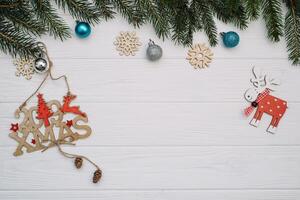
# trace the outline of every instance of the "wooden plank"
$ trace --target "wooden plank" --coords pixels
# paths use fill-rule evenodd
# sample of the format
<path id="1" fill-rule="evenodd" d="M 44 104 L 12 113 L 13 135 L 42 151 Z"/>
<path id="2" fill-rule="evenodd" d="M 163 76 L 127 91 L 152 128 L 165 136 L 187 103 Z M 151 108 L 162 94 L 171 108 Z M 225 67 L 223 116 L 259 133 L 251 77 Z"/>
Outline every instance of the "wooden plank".
<path id="1" fill-rule="evenodd" d="M 13 148 L 1 148 L 0 165 L 0 190 L 94 190 L 116 189 L 120 190 L 127 189 L 149 190 L 158 189 L 170 189 L 174 190 L 191 189 L 243 189 L 247 190 L 262 189 L 300 189 L 300 146 L 288 147 L 281 147 L 276 147 L 144 147 L 68 147 L 64 147 L 65 151 L 84 154 L 99 164 L 103 170 L 103 178 L 101 183 L 96 185 L 91 182 L 92 174 L 94 170 L 91 166 L 84 162 L 84 168 L 77 170 L 74 166 L 73 161 L 62 157 L 55 148 L 42 153 L 35 153 L 15 158 L 11 154 Z"/>
<path id="2" fill-rule="evenodd" d="M 152 199 L 161 200 L 180 200 L 184 199 L 195 200 L 203 199 L 216 200 L 282 200 L 295 200 L 299 199 L 300 195 L 300 190 L 273 190 L 269 191 L 267 190 L 263 191 L 259 190 L 242 191 L 238 190 L 229 191 L 219 190 L 189 190 L 185 190 L 173 191 L 168 190 L 140 191 L 141 190 L 133 191 L 125 191 L 121 190 L 113 191 L 104 191 L 100 189 L 99 191 L 82 191 L 78 190 L 64 191 L 0 191 L 0 198 L 3 200 L 13 200 L 17 199 L 28 200 L 39 200 L 42 198 L 45 200 L 70 200 L 68 199 L 81 200 L 83 199 L 88 200 L 122 200 L 126 199 L 135 200 L 154 200 Z"/>
<path id="3" fill-rule="evenodd" d="M 300 93 L 298 91 L 300 83 L 300 70 L 290 67 L 287 60 L 279 60 L 277 63 L 270 59 L 264 60 L 215 60 L 209 69 L 199 70 L 194 70 L 184 59 L 174 60 L 163 60 L 159 63 L 153 64 L 144 60 L 125 60 L 62 59 L 54 60 L 55 64 L 54 73 L 56 75 L 67 74 L 71 84 L 71 90 L 79 96 L 78 101 L 83 102 L 225 102 L 245 102 L 243 96 L 246 89 L 252 86 L 249 80 L 252 76 L 251 69 L 253 65 L 263 68 L 274 76 L 280 76 L 283 83 L 274 94 L 286 99 L 290 102 L 293 101 L 300 101 Z M 0 79 L 0 102 L 20 102 L 30 95 L 42 80 L 42 76 L 37 75 L 30 81 L 14 76 L 15 68 L 10 60 L 3 60 L 1 63 L 0 72 L 3 77 L 10 77 Z M 66 90 L 63 81 L 48 81 L 46 85 L 42 90 L 49 98 L 59 98 L 64 95 Z"/>
<path id="4" fill-rule="evenodd" d="M 82 103 L 80 108 L 88 114 L 90 123 L 93 133 L 91 137 L 78 142 L 78 145 L 89 146 L 89 145 L 104 146 L 160 146 L 165 145 L 170 146 L 179 145 L 183 146 L 208 145 L 300 145 L 299 122 L 299 117 L 300 103 L 290 103 L 286 114 L 280 123 L 277 134 L 273 135 L 266 132 L 267 127 L 271 120 L 270 116 L 264 115 L 259 128 L 256 128 L 248 124 L 251 118 L 248 119 L 242 116 L 242 110 L 246 105 L 238 103 L 201 103 L 197 104 L 175 103 L 170 104 L 164 103 Z M 14 103 L 1 103 L 0 127 L 1 132 L 0 137 L 0 146 L 16 146 L 15 141 L 8 137 L 9 129 L 11 123 L 20 122 L 14 118 L 13 114 L 18 105 Z"/>
<path id="5" fill-rule="evenodd" d="M 185 58 L 188 48 L 176 45 L 170 39 L 163 41 L 158 39 L 152 26 L 148 24 L 139 29 L 136 30 L 123 19 L 119 17 L 114 20 L 110 20 L 109 22 L 104 22 L 94 28 L 90 37 L 83 40 L 76 37 L 76 36 L 64 42 L 56 41 L 52 38 L 43 36 L 42 41 L 46 43 L 51 56 L 55 58 L 121 58 L 127 61 L 128 57 L 121 57 L 115 49 L 113 43 L 120 31 L 136 31 L 143 45 L 140 48 L 135 57 L 129 57 L 129 59 L 141 58 L 145 59 L 145 54 L 149 39 L 150 38 L 162 47 L 164 52 L 164 58 Z M 284 38 L 278 43 L 273 43 L 266 37 L 265 24 L 261 19 L 251 23 L 246 31 L 241 31 L 230 25 L 217 21 L 218 32 L 235 31 L 239 33 L 241 41 L 238 47 L 231 49 L 227 49 L 223 46 L 220 35 L 219 37 L 219 45 L 213 48 L 216 58 L 266 58 L 287 59 L 287 52 Z M 208 44 L 207 38 L 204 33 L 198 32 L 200 33 L 195 34 L 194 41 L 196 43 L 204 43 Z M 75 27 L 75 21 L 69 17 L 67 17 L 67 21 L 71 27 Z M 1 54 L 1 58 L 8 58 L 8 56 Z"/>

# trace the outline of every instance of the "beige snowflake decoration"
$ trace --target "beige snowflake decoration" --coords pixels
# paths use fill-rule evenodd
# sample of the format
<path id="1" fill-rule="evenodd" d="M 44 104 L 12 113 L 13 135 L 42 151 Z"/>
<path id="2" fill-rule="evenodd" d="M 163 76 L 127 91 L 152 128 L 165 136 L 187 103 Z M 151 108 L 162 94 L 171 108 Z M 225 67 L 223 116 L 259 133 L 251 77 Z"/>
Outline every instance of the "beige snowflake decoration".
<path id="1" fill-rule="evenodd" d="M 17 71 L 15 73 L 16 76 L 20 76 L 20 75 L 24 76 L 27 80 L 31 79 L 33 74 L 34 74 L 35 70 L 34 69 L 34 60 L 31 58 L 19 58 L 14 61 L 14 65 L 16 65 L 16 69 Z"/>
<path id="2" fill-rule="evenodd" d="M 192 66 L 194 66 L 195 69 L 200 68 L 204 68 L 208 67 L 209 63 L 211 63 L 213 55 L 211 49 L 204 44 L 194 44 L 189 50 L 186 58 Z"/>
<path id="3" fill-rule="evenodd" d="M 141 44 L 138 37 L 137 37 L 135 32 L 120 32 L 119 36 L 117 37 L 115 43 L 114 41 L 114 46 L 115 44 L 117 50 L 121 56 L 124 55 L 128 56 L 130 55 L 134 56 L 136 51 L 138 51 L 138 47 L 142 45 Z"/>

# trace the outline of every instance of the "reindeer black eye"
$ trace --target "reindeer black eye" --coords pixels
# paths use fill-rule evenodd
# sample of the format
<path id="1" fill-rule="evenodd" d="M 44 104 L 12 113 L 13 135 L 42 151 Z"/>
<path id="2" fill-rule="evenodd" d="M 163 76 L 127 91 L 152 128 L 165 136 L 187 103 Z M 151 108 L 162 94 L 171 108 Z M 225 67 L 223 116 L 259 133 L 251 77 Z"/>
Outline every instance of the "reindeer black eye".
<path id="1" fill-rule="evenodd" d="M 250 95 L 246 96 L 249 98 L 250 98 Z"/>

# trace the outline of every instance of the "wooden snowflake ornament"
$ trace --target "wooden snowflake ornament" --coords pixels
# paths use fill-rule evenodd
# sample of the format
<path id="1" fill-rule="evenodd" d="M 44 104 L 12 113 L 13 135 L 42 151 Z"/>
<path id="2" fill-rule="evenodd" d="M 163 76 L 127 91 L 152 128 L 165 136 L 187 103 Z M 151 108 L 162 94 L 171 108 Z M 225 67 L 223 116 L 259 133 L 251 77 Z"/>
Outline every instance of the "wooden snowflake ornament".
<path id="1" fill-rule="evenodd" d="M 204 44 L 194 44 L 189 50 L 187 54 L 187 58 L 185 59 L 189 60 L 189 62 L 195 69 L 200 68 L 205 68 L 209 66 L 209 63 L 211 63 L 213 56 L 211 49 Z"/>
<path id="2" fill-rule="evenodd" d="M 120 32 L 119 36 L 117 37 L 115 42 L 114 43 L 115 47 L 116 45 L 116 50 L 120 52 L 119 53 L 122 57 L 123 55 L 127 56 L 131 55 L 134 56 L 136 51 L 138 51 L 139 46 L 141 46 L 141 44 L 138 37 L 137 37 L 135 32 Z"/>
<path id="3" fill-rule="evenodd" d="M 14 65 L 16 66 L 16 70 L 17 70 L 15 74 L 16 76 L 20 76 L 20 75 L 24 76 L 27 80 L 30 80 L 35 71 L 34 66 L 34 59 L 30 58 L 20 58 L 15 60 L 14 61 Z"/>

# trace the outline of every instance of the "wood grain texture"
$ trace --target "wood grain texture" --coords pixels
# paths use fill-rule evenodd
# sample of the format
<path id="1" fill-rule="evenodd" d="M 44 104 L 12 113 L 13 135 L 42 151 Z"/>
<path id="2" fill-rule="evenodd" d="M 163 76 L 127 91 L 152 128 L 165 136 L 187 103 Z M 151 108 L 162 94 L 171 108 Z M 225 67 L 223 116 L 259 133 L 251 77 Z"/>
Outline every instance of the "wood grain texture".
<path id="1" fill-rule="evenodd" d="M 55 191 L 26 191 L 4 192 L 0 192 L 0 199 L 13 200 L 17 199 L 28 200 L 40 200 L 41 198 L 45 200 L 71 200 L 69 199 L 78 200 L 86 199 L 97 200 L 122 200 L 126 199 L 135 200 L 154 200 L 167 200 L 165 199 L 178 200 L 186 199 L 193 200 L 206 199 L 229 200 L 295 200 L 299 198 L 300 192 L 297 190 L 267 190 L 263 191 L 259 190 L 249 190 L 245 191 L 235 190 L 211 190 L 207 191 L 203 190 L 152 190 L 135 190 L 131 191 L 117 190 L 107 191 L 103 190 L 99 191 L 87 191 L 77 190 L 59 191 L 53 190 Z"/>
<path id="2" fill-rule="evenodd" d="M 83 146 L 165 146 L 178 146 L 213 145 L 233 145 L 237 146 L 242 145 L 300 145 L 300 134 L 296 131 L 299 125 L 299 117 L 300 103 L 290 103 L 286 114 L 280 123 L 278 134 L 273 135 L 265 132 L 271 120 L 270 116 L 264 115 L 260 127 L 256 128 L 248 124 L 251 118 L 247 118 L 242 115 L 242 109 L 246 106 L 242 103 L 155 103 L 81 103 L 81 109 L 88 114 L 89 122 L 93 132 L 91 136 L 84 140 L 78 141 L 78 145 Z M 15 123 L 19 121 L 13 118 L 13 112 L 19 105 L 15 103 L 3 103 L 3 113 L 0 118 L 1 123 L 0 128 L 5 134 L 0 134 L 0 146 L 16 146 L 15 141 L 8 137 L 10 123 Z"/>
<path id="3" fill-rule="evenodd" d="M 0 148 L 1 152 L 1 159 L 5 160 L 0 167 L 1 172 L 0 177 L 1 182 L 0 186 L 2 190 L 46 190 L 51 189 L 62 190 L 79 189 L 83 190 L 120 189 L 126 190 L 131 189 L 138 189 L 142 190 L 153 189 L 263 189 L 300 189 L 300 176 L 299 172 L 300 158 L 300 147 L 259 147 L 256 146 L 252 147 L 75 147 L 65 147 L 64 151 L 75 153 L 81 153 L 98 162 L 103 171 L 102 183 L 96 184 L 91 183 L 92 174 L 95 169 L 85 163 L 81 170 L 76 169 L 72 160 L 65 158 L 58 154 L 56 149 L 52 149 L 42 153 L 34 153 L 15 158 L 10 157 L 14 148 Z"/>
<path id="4" fill-rule="evenodd" d="M 298 91 L 298 85 L 300 85 L 300 71 L 296 68 L 290 66 L 287 60 L 282 60 L 275 62 L 272 60 L 254 60 L 250 59 L 244 60 L 233 60 L 214 59 L 209 69 L 196 70 L 184 59 L 163 59 L 157 63 L 153 63 L 142 59 L 135 60 L 103 59 L 59 59 L 55 61 L 54 75 L 67 74 L 71 84 L 71 88 L 74 93 L 78 95 L 78 101 L 83 102 L 185 102 L 245 102 L 243 97 L 245 90 L 252 86 L 250 82 L 252 66 L 263 67 L 265 71 L 269 71 L 271 76 L 280 76 L 283 83 L 275 94 L 291 102 L 299 102 L 300 94 Z M 15 69 L 10 60 L 1 61 L 4 66 L 0 68 L 2 76 L 7 78 L 0 79 L 0 84 L 8 87 L 0 87 L 1 102 L 14 102 L 18 103 L 25 99 L 41 81 L 42 76 L 37 75 L 30 81 L 14 76 Z M 42 92 L 49 98 L 60 98 L 64 95 L 66 90 L 62 81 L 54 82 L 48 80 L 48 84 L 42 88 Z"/>
<path id="5" fill-rule="evenodd" d="M 150 25 L 146 25 L 136 31 L 143 44 L 135 57 L 121 57 L 115 49 L 113 42 L 120 31 L 130 31 L 135 30 L 118 16 L 114 21 L 104 22 L 94 28 L 91 37 L 83 41 L 75 37 L 63 43 L 47 37 L 41 38 L 47 45 L 49 53 L 54 63 L 54 75 L 66 74 L 71 82 L 71 89 L 78 97 L 75 103 L 81 105 L 81 109 L 88 113 L 90 125 L 93 130 L 92 137 L 79 142 L 75 148 L 65 147 L 66 151 L 85 154 L 98 163 L 103 169 L 103 181 L 95 186 L 91 181 L 93 168 L 85 162 L 82 169 L 77 170 L 71 160 L 64 158 L 54 148 L 42 154 L 38 152 L 18 157 L 12 156 L 16 143 L 8 137 L 10 123 L 17 121 L 13 117 L 14 111 L 42 80 L 42 76 L 36 74 L 31 81 L 14 76 L 15 69 L 9 56 L 0 55 L 0 200 L 20 199 L 24 200 L 47 199 L 65 200 L 69 199 L 126 200 L 200 200 L 300 200 L 300 136 L 299 132 L 300 96 L 300 69 L 292 66 L 288 60 L 284 40 L 275 44 L 266 39 L 265 23 L 261 20 L 251 23 L 246 31 L 238 31 L 241 39 L 240 45 L 233 49 L 225 49 L 221 44 L 213 49 L 215 55 L 210 67 L 204 70 L 194 70 L 185 59 L 188 48 L 176 46 L 169 40 L 163 41 L 158 39 Z M 247 104 L 243 97 L 245 90 L 250 87 L 251 69 L 253 65 L 263 68 L 274 76 L 280 76 L 283 83 L 275 94 L 289 102 L 289 107 L 279 127 L 278 133 L 274 135 L 267 134 L 265 130 L 271 118 L 265 115 L 259 128 L 248 125 L 249 119 L 242 118 L 241 111 Z M 49 81 L 42 89 L 47 100 L 61 99 L 65 92 L 62 81 Z M 146 61 L 145 51 L 149 37 L 163 48 L 164 56 L 159 62 Z M 232 26 L 217 22 L 218 30 L 223 31 L 237 30 Z M 208 42 L 203 33 L 195 34 L 195 42 Z M 75 21 L 66 16 L 67 21 L 71 26 L 75 26 Z M 36 104 L 36 99 L 32 100 L 30 105 Z"/>

